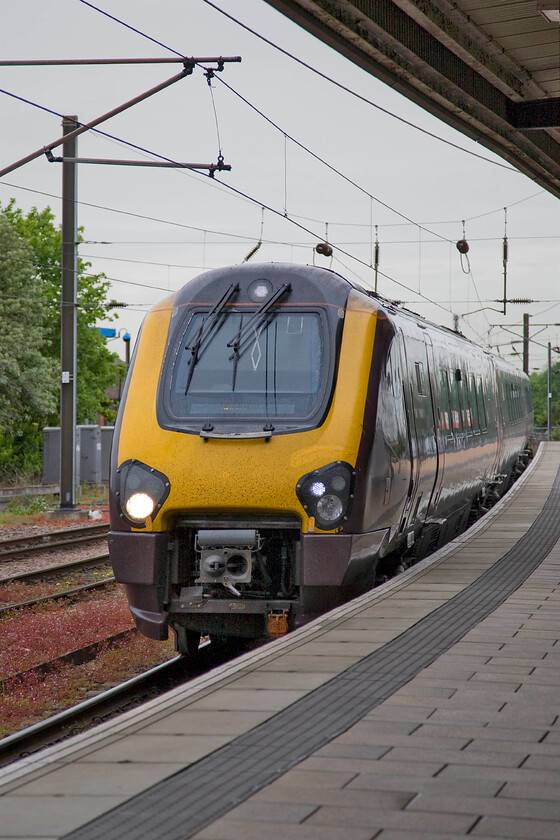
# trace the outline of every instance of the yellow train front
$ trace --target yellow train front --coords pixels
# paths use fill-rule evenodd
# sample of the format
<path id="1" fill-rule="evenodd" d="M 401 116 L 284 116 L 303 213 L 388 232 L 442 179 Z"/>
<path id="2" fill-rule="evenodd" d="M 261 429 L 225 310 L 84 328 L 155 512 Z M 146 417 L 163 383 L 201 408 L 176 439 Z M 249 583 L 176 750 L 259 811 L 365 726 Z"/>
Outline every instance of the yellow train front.
<path id="1" fill-rule="evenodd" d="M 348 574 L 352 537 L 340 535 L 352 511 L 356 459 L 360 443 L 376 322 L 375 304 L 337 275 L 320 269 L 273 264 L 237 267 L 209 272 L 190 282 L 179 293 L 153 308 L 146 318 L 135 350 L 115 432 L 112 461 L 110 554 L 117 579 L 124 583 L 132 612 L 140 631 L 153 638 L 167 638 L 169 626 L 176 636 L 178 650 L 185 652 L 195 646 L 200 632 L 214 636 L 253 637 L 283 633 L 303 616 L 317 614 L 364 587 L 361 569 Z"/>
<path id="2" fill-rule="evenodd" d="M 115 430 L 112 454 L 110 555 L 117 580 L 123 583 L 137 627 L 150 638 L 165 639 L 171 627 L 180 653 L 194 652 L 203 633 L 216 639 L 274 637 L 343 602 L 410 564 L 461 532 L 507 488 L 511 476 L 524 466 L 531 419 L 530 393 L 524 375 L 451 331 L 439 328 L 370 295 L 332 271 L 309 266 L 266 264 L 238 266 L 207 272 L 149 311 L 134 352 Z"/>

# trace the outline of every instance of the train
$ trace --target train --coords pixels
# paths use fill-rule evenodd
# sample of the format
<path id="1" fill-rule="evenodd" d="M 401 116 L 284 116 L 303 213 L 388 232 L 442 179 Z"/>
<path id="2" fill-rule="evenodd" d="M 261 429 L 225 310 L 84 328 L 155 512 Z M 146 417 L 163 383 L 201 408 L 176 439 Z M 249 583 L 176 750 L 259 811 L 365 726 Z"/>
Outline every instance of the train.
<path id="1" fill-rule="evenodd" d="M 124 586 L 136 627 L 151 639 L 166 640 L 172 630 L 179 653 L 195 655 L 202 635 L 218 643 L 278 637 L 394 576 L 460 534 L 502 496 L 530 461 L 533 412 L 528 377 L 511 364 L 449 328 L 436 325 L 325 267 L 279 263 L 243 264 L 203 272 L 150 310 L 143 322 L 132 357 L 115 427 L 111 458 L 109 550 L 115 576 Z"/>

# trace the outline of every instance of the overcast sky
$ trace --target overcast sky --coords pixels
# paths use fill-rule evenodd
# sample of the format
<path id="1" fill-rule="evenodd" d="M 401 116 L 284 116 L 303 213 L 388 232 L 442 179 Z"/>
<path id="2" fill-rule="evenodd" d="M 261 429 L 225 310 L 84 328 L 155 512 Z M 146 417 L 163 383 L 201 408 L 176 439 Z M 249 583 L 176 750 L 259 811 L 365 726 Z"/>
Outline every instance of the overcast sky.
<path id="1" fill-rule="evenodd" d="M 2 59 L 142 57 L 197 56 L 241 55 L 242 64 L 228 64 L 220 76 L 236 93 L 216 79 L 211 91 L 201 70 L 99 127 L 113 136 L 175 161 L 213 163 L 220 152 L 233 170 L 215 179 L 178 170 L 84 165 L 79 166 L 79 224 L 85 228 L 81 255 L 113 280 L 112 296 L 129 304 L 114 326 L 135 336 L 148 307 L 205 269 L 239 263 L 262 240 L 254 261 L 316 262 L 373 288 L 372 247 L 377 232 L 380 248 L 378 291 L 431 319 L 452 327 L 454 313 L 464 334 L 481 344 L 501 345 L 501 351 L 521 367 L 521 357 L 512 357 L 524 310 L 531 313 L 536 342 L 531 346 L 531 368 L 545 366 L 547 341 L 560 346 L 560 326 L 540 331 L 538 324 L 560 322 L 560 202 L 498 157 L 444 125 L 277 13 L 261 0 L 216 0 L 216 5 L 278 45 L 385 110 L 487 159 L 483 160 L 430 137 L 346 93 L 272 48 L 201 0 L 98 0 L 95 5 L 165 45 L 159 46 L 77 0 L 0 0 L 0 55 Z M 0 93 L 0 169 L 57 139 L 62 133 L 59 114 L 77 114 L 81 121 L 88 122 L 180 71 L 180 65 L 0 68 L 0 88 L 55 112 L 50 114 Z M 21 209 L 50 206 L 59 222 L 62 167 L 41 157 L 0 179 L 0 204 L 14 197 Z M 149 155 L 90 132 L 78 139 L 79 156 L 146 160 Z M 509 305 L 505 318 L 496 300 L 503 296 L 502 240 L 506 231 L 509 242 L 507 298 L 530 297 L 538 301 L 528 306 Z M 336 247 L 333 261 L 315 254 L 313 246 L 326 237 Z M 463 219 L 471 272 L 454 245 L 463 235 Z M 279 127 L 279 131 L 241 100 L 241 96 Z M 331 166 L 332 170 L 295 144 L 292 138 Z M 245 199 L 221 185 L 220 181 L 246 195 Z M 122 340 L 110 345 L 123 354 Z"/>

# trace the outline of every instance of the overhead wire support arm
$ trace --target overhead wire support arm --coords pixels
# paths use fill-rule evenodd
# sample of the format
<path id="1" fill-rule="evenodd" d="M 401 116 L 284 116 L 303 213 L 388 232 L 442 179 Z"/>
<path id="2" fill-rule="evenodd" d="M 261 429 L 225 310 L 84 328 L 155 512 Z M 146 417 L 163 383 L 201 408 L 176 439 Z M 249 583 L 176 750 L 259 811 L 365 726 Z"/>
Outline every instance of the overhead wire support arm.
<path id="1" fill-rule="evenodd" d="M 62 163 L 96 164 L 109 165 L 151 167 L 182 168 L 192 170 L 209 171 L 211 176 L 217 171 L 231 171 L 231 165 L 223 163 L 223 159 L 218 159 L 217 163 L 206 164 L 200 163 L 191 163 L 168 161 L 142 161 L 115 159 L 87 158 L 78 157 L 74 158 L 67 158 L 60 156 L 53 156 L 51 148 L 45 148 L 44 152 L 49 162 Z"/>
<path id="2" fill-rule="evenodd" d="M 191 74 L 199 59 L 181 59 L 185 68 L 178 74 L 153 87 L 121 105 L 87 123 L 83 123 L 71 133 L 43 146 L 39 149 L 16 162 L 0 170 L 0 177 L 5 175 L 38 158 L 44 154 L 47 148 L 51 151 L 66 142 L 93 128 L 139 103 L 186 77 Z M 218 69 L 225 61 L 242 60 L 239 58 L 230 58 L 218 57 L 210 60 L 218 64 Z"/>
<path id="3" fill-rule="evenodd" d="M 214 63 L 218 64 L 217 70 L 223 69 L 224 63 L 241 62 L 241 56 L 215 57 L 185 57 L 177 56 L 175 57 L 147 58 L 102 58 L 80 59 L 68 59 L 0 60 L 0 66 L 57 66 L 90 65 L 123 65 L 138 64 L 185 63 L 193 66 L 209 63 Z"/>

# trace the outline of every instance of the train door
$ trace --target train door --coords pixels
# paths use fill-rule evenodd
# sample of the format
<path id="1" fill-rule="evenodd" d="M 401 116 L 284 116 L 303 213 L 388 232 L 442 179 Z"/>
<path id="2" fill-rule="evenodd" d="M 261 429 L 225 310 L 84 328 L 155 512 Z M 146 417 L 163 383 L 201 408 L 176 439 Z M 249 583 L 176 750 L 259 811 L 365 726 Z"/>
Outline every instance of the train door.
<path id="1" fill-rule="evenodd" d="M 445 465 L 445 452 L 446 432 L 440 420 L 440 413 L 438 396 L 439 392 L 438 383 L 438 371 L 435 362 L 433 345 L 429 334 L 425 333 L 424 337 L 428 362 L 428 380 L 430 389 L 431 415 L 435 445 L 435 479 L 428 510 L 428 515 L 436 505 L 441 491 Z"/>
<path id="2" fill-rule="evenodd" d="M 430 374 L 431 367 L 428 352 L 428 343 L 423 335 L 407 337 L 403 344 L 406 360 L 406 374 L 404 390 L 413 463 L 412 468 L 412 483 L 408 506 L 405 511 L 405 528 L 411 528 L 416 521 L 424 522 L 427 517 L 438 471 L 438 451 L 434 428 L 434 420 Z"/>
<path id="3" fill-rule="evenodd" d="M 412 485 L 412 469 L 413 463 L 409 425 L 404 393 L 406 374 L 402 337 L 398 332 L 391 343 L 386 364 L 386 387 L 380 389 L 380 410 L 378 410 L 378 424 L 381 420 L 380 432 L 383 438 L 388 459 L 387 473 L 383 505 L 391 509 L 391 521 L 400 523 L 399 531 L 404 527 L 403 517 L 409 498 Z"/>
<path id="4" fill-rule="evenodd" d="M 496 452 L 496 456 L 493 468 L 493 474 L 497 475 L 501 473 L 503 455 L 505 446 L 505 429 L 506 425 L 505 404 L 505 395 L 503 387 L 503 381 L 493 362 L 492 361 L 493 373 L 493 382 L 495 391 L 494 400 L 496 416 L 497 441 Z"/>

